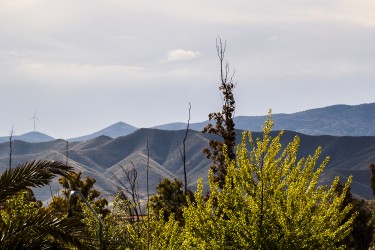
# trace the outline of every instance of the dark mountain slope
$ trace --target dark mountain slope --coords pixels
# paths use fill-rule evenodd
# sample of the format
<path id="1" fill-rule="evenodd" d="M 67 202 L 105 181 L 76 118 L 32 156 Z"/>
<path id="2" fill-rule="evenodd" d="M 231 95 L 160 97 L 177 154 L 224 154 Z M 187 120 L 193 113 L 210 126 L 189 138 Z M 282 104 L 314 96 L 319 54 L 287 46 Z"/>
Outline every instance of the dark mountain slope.
<path id="1" fill-rule="evenodd" d="M 150 154 L 150 185 L 154 191 L 157 184 L 163 178 L 183 178 L 183 164 L 178 144 L 182 149 L 182 142 L 185 135 L 185 131 L 167 131 L 152 129 L 140 129 L 134 133 L 124 137 L 120 137 L 104 145 L 85 152 L 87 156 L 94 160 L 96 164 L 100 164 L 107 169 L 104 174 L 110 179 L 114 181 L 113 175 L 123 176 L 121 167 L 128 169 L 133 162 L 139 172 L 139 185 L 145 190 L 145 180 L 147 164 L 147 140 L 149 144 Z M 188 158 L 189 170 L 189 185 L 192 185 L 200 175 L 206 179 L 208 162 L 200 150 L 207 145 L 207 140 L 199 133 L 195 131 L 190 131 L 188 140 L 186 144 L 187 149 L 186 154 Z M 195 170 L 191 170 L 192 166 L 194 166 Z"/>
<path id="2" fill-rule="evenodd" d="M 102 135 L 97 137 L 83 142 L 75 143 L 74 147 L 70 146 L 71 149 L 78 150 L 82 150 L 89 149 L 93 148 L 98 147 L 111 141 L 114 139 L 108 136 L 106 136 Z M 71 142 L 70 145 L 72 144 Z"/>
<path id="3" fill-rule="evenodd" d="M 138 179 L 141 195 L 145 196 L 146 186 L 147 154 L 149 153 L 150 187 L 152 194 L 161 178 L 178 178 L 183 179 L 183 164 L 178 144 L 182 149 L 182 142 L 185 135 L 185 130 L 173 131 L 166 131 L 154 129 L 141 129 L 129 135 L 112 139 L 108 137 L 99 137 L 86 142 L 69 143 L 69 164 L 73 165 L 76 169 L 82 171 L 84 176 L 89 175 L 97 179 L 98 188 L 105 193 L 112 193 L 115 189 L 116 178 L 124 178 L 123 169 L 129 169 L 133 163 L 138 172 Z M 330 162 L 327 166 L 321 180 L 321 184 L 329 184 L 333 179 L 338 174 L 344 181 L 349 175 L 353 175 L 352 191 L 356 195 L 367 199 L 374 198 L 370 188 L 370 175 L 369 166 L 370 162 L 375 162 L 375 137 L 366 136 L 362 137 L 314 136 L 306 135 L 290 131 L 285 131 L 280 141 L 285 147 L 297 134 L 301 139 L 299 157 L 305 157 L 313 154 L 318 146 L 322 146 L 322 154 L 319 160 L 322 161 L 327 155 L 331 156 Z M 207 181 L 207 173 L 210 163 L 202 152 L 202 148 L 207 147 L 210 138 L 216 137 L 195 131 L 189 131 L 186 146 L 186 150 L 188 177 L 188 186 L 194 190 L 197 178 L 202 176 L 203 182 Z M 45 159 L 66 161 L 66 140 L 55 140 L 50 142 L 38 143 L 30 143 L 19 141 L 13 142 L 12 166 L 32 159 Z M 1 143 L 0 148 L 0 172 L 9 166 L 9 143 Z M 38 190 L 38 197 L 45 200 L 51 197 L 49 189 Z M 52 185 L 53 191 L 57 191 L 58 186 L 56 179 Z M 254 132 L 252 138 L 262 137 L 261 132 Z M 242 131 L 237 131 L 237 142 L 240 142 Z M 147 140 L 149 145 L 149 152 L 147 152 Z M 271 134 L 276 135 L 278 131 Z"/>

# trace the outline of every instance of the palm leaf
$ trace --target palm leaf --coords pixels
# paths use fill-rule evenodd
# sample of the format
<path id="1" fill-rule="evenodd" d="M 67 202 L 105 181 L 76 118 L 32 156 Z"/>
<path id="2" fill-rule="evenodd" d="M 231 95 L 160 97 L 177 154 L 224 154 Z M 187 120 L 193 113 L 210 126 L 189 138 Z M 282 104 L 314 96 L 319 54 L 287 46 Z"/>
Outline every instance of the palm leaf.
<path id="1" fill-rule="evenodd" d="M 0 231 L 1 233 L 0 243 L 3 249 L 64 249 L 68 245 L 76 247 L 79 249 L 92 248 L 92 243 L 96 241 L 92 239 L 86 234 L 85 226 L 77 217 L 59 219 L 55 212 L 44 209 L 39 209 L 37 213 L 31 214 L 28 217 L 21 220 L 15 220 L 9 223 L 4 229 Z M 85 241 L 86 246 L 82 245 Z"/>
<path id="2" fill-rule="evenodd" d="M 0 179 L 0 203 L 4 201 L 12 196 L 16 193 L 27 188 L 44 186 L 50 183 L 53 178 L 57 175 L 61 175 L 67 177 L 69 173 L 73 172 L 73 168 L 62 163 L 55 161 L 43 161 L 39 160 L 37 161 L 33 161 L 18 165 L 17 167 L 7 170 L 1 174 Z"/>

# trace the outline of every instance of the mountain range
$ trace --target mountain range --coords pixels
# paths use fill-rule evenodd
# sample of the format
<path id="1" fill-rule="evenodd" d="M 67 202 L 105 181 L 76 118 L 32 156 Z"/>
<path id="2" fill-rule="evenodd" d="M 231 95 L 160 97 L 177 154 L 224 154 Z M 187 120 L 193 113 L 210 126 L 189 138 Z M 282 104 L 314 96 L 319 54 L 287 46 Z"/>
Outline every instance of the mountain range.
<path id="1" fill-rule="evenodd" d="M 375 136 L 375 102 L 370 104 L 350 105 L 335 105 L 322 108 L 318 108 L 289 114 L 273 114 L 272 118 L 275 122 L 275 130 L 288 130 L 310 135 L 358 136 Z M 102 135 L 108 136 L 114 138 L 131 134 L 139 128 L 123 122 L 118 122 L 94 133 L 74 138 L 69 138 L 66 140 L 70 142 L 77 141 L 86 141 Z M 267 116 L 238 116 L 234 118 L 236 129 L 242 130 L 261 131 L 261 126 L 264 122 Z M 17 136 L 13 136 L 13 140 L 21 140 L 29 142 L 42 142 L 54 140 L 54 137 L 38 132 L 31 132 Z M 154 126 L 153 128 L 164 130 L 179 130 L 186 129 L 188 123 L 178 122 Z M 208 124 L 208 121 L 193 123 L 189 124 L 189 129 L 193 130 L 200 131 Z M 0 143 L 9 141 L 9 136 L 0 137 Z"/>
<path id="2" fill-rule="evenodd" d="M 114 193 L 119 180 L 124 180 L 125 176 L 124 170 L 128 169 L 134 165 L 138 172 L 139 189 L 142 197 L 146 195 L 146 183 L 147 155 L 149 155 L 150 185 L 151 192 L 155 192 L 157 185 L 162 178 L 178 178 L 183 179 L 183 164 L 180 150 L 185 133 L 186 123 L 176 123 L 161 125 L 154 128 L 147 128 L 139 129 L 124 123 L 118 123 L 93 134 L 66 140 L 56 139 L 37 132 L 32 132 L 18 137 L 14 135 L 12 158 L 12 167 L 29 160 L 38 159 L 56 160 L 67 162 L 78 171 L 82 171 L 84 176 L 88 175 L 96 179 L 96 186 L 105 195 L 110 195 Z M 375 104 L 364 104 L 355 106 L 339 105 L 324 108 L 305 111 L 293 114 L 276 114 L 271 116 L 275 123 L 275 130 L 286 129 L 281 141 L 284 146 L 297 135 L 302 139 L 298 157 L 305 157 L 314 153 L 318 146 L 322 146 L 322 161 L 326 155 L 332 157 L 321 179 L 321 184 L 329 184 L 336 175 L 344 180 L 352 174 L 353 180 L 351 188 L 354 195 L 367 199 L 374 199 L 370 186 L 370 177 L 369 164 L 375 161 Z M 196 129 L 189 131 L 186 143 L 186 153 L 188 169 L 188 187 L 194 189 L 198 178 L 201 177 L 205 183 L 210 163 L 202 152 L 203 147 L 207 147 L 212 135 L 203 134 L 199 131 L 207 122 L 189 124 L 191 129 Z M 236 127 L 254 131 L 259 131 L 266 118 L 264 115 L 256 117 L 235 117 Z M 4 171 L 9 165 L 9 137 L 3 137 L 4 141 L 0 145 L 0 172 Z M 47 202 L 51 195 L 61 190 L 56 178 L 50 187 L 35 190 L 36 196 L 40 199 Z M 238 144 L 243 129 L 237 129 Z M 262 137 L 261 132 L 253 132 L 254 137 Z M 287 130 L 293 127 L 295 131 Z"/>
<path id="3" fill-rule="evenodd" d="M 79 137 L 67 139 L 71 142 L 74 141 L 84 141 L 88 140 L 104 135 L 109 137 L 116 138 L 120 136 L 124 136 L 132 133 L 138 129 L 138 128 L 135 127 L 131 125 L 127 124 L 123 122 L 119 122 L 110 126 L 91 134 Z"/>
<path id="4" fill-rule="evenodd" d="M 288 130 L 310 135 L 323 135 L 346 136 L 375 136 L 375 103 L 350 106 L 352 105 L 337 105 L 313 109 L 290 114 L 273 114 L 272 118 L 275 122 L 274 130 Z M 265 121 L 267 116 L 238 116 L 234 118 L 236 129 L 242 130 L 261 131 L 261 126 Z M 174 130 L 187 128 L 185 123 L 171 123 L 157 126 L 155 127 L 159 129 Z M 208 121 L 196 123 L 190 124 L 190 129 L 201 131 L 207 125 Z"/>
<path id="5" fill-rule="evenodd" d="M 45 142 L 54 140 L 54 138 L 50 136 L 40 132 L 34 131 L 35 132 L 30 132 L 20 135 L 16 135 L 12 136 L 12 140 L 19 140 L 29 142 Z M 0 143 L 7 142 L 9 142 L 10 138 L 10 136 L 3 136 L 1 137 L 0 138 Z"/>
<path id="6" fill-rule="evenodd" d="M 97 180 L 96 185 L 101 192 L 106 195 L 113 194 L 119 184 L 118 179 L 125 181 L 123 168 L 128 169 L 134 165 L 138 172 L 139 189 L 142 197 L 146 195 L 146 181 L 147 157 L 149 152 L 150 189 L 153 194 L 160 180 L 166 177 L 183 179 L 183 164 L 180 152 L 181 144 L 185 134 L 185 130 L 171 131 L 152 129 L 139 129 L 131 134 L 113 139 L 106 136 L 102 136 L 83 142 L 69 142 L 67 151 L 67 141 L 59 139 L 47 142 L 33 143 L 18 141 L 14 141 L 12 158 L 13 166 L 29 160 L 38 159 L 58 160 L 70 164 L 77 170 L 83 172 L 83 176 L 89 175 Z M 329 184 L 335 176 L 339 176 L 345 181 L 349 175 L 353 175 L 353 182 L 351 188 L 354 195 L 361 198 L 374 199 L 370 186 L 370 177 L 369 164 L 375 161 L 375 137 L 367 136 L 363 137 L 337 136 L 312 136 L 290 131 L 285 131 L 281 141 L 285 147 L 297 134 L 301 139 L 301 143 L 298 157 L 305 157 L 314 153 L 318 146 L 322 146 L 322 154 L 320 160 L 327 156 L 332 157 L 321 179 L 321 184 Z M 202 152 L 202 148 L 207 147 L 212 136 L 195 131 L 189 131 L 186 146 L 186 153 L 188 169 L 188 187 L 194 190 L 198 176 L 202 177 L 203 181 L 207 182 L 207 174 L 210 163 Z M 37 197 L 43 200 L 48 200 L 51 196 L 51 192 L 56 193 L 60 189 L 56 178 L 51 186 L 35 190 Z M 0 143 L 0 171 L 6 170 L 9 163 L 9 150 L 8 143 Z M 263 136 L 259 131 L 252 135 L 257 138 Z M 238 135 L 243 131 L 237 131 Z M 147 151 L 147 142 L 149 151 Z"/>
<path id="7" fill-rule="evenodd" d="M 140 129 L 129 135 L 113 139 L 106 136 L 100 136 L 90 140 L 82 142 L 74 142 L 68 143 L 67 141 L 60 139 L 47 142 L 31 143 L 17 140 L 13 142 L 12 163 L 12 167 L 29 160 L 40 159 L 66 161 L 78 171 L 82 171 L 84 176 L 88 175 L 96 179 L 96 187 L 105 195 L 110 195 L 115 191 L 118 184 L 117 179 L 123 180 L 125 174 L 121 168 L 128 169 L 134 164 L 138 172 L 139 187 L 141 192 L 141 196 L 145 196 L 146 182 L 145 182 L 147 159 L 147 154 L 149 153 L 150 188 L 155 191 L 156 187 L 160 180 L 166 177 L 171 178 L 176 177 L 181 178 L 182 174 L 182 159 L 179 151 L 185 131 L 168 131 L 152 129 Z M 209 163 L 201 152 L 202 148 L 208 145 L 208 139 L 200 133 L 195 131 L 191 131 L 187 144 L 186 151 L 189 156 L 188 162 L 190 170 L 189 179 L 189 187 L 194 187 L 194 184 L 199 176 L 207 178 L 207 171 Z M 56 178 L 51 185 L 52 186 L 34 190 L 38 198 L 44 201 L 51 197 L 51 192 L 56 193 L 60 189 Z M 0 171 L 4 171 L 9 165 L 9 144 L 6 142 L 0 144 Z M 151 151 L 147 152 L 147 140 Z"/>

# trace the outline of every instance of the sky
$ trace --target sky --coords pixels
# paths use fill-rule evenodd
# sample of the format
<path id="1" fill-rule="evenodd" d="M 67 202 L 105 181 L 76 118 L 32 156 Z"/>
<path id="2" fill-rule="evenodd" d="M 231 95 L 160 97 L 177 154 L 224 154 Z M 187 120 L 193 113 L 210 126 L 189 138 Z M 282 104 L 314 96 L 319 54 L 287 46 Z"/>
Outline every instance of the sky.
<path id="1" fill-rule="evenodd" d="M 15 135 L 33 131 L 33 116 L 36 111 L 36 130 L 56 138 L 69 138 L 93 133 L 116 122 L 122 121 L 137 127 L 147 127 L 174 122 L 187 122 L 189 106 L 191 102 L 191 122 L 205 121 L 209 113 L 221 110 L 220 81 L 220 69 L 216 49 L 216 40 L 218 36 L 227 42 L 225 58 L 234 74 L 236 109 L 236 115 L 266 115 L 269 108 L 274 113 L 290 113 L 337 104 L 355 105 L 375 102 L 375 1 L 371 0 L 214 0 L 191 0 L 187 1 L 165 0 L 152 1 L 140 0 L 0 0 L 0 136 L 8 136 L 13 127 Z"/>

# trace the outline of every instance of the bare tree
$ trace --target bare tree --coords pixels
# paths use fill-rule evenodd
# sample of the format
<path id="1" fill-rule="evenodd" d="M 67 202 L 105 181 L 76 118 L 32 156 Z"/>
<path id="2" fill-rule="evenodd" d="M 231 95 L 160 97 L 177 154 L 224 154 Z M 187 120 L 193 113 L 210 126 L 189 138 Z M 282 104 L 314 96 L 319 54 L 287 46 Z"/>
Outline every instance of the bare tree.
<path id="1" fill-rule="evenodd" d="M 183 141 L 183 148 L 181 151 L 180 145 L 177 143 L 180 153 L 183 162 L 184 176 L 184 192 L 186 195 L 187 191 L 187 173 L 186 152 L 186 142 L 189 130 L 191 115 L 191 103 L 189 102 L 189 113 L 187 125 L 185 132 L 185 135 Z"/>
<path id="2" fill-rule="evenodd" d="M 12 139 L 13 140 L 14 127 L 13 125 L 10 132 L 9 141 L 9 170 L 11 169 L 12 165 L 12 159 L 13 147 L 12 143 L 13 143 Z"/>
<path id="3" fill-rule="evenodd" d="M 68 166 L 69 158 L 69 141 L 66 141 L 66 166 Z"/>
<path id="4" fill-rule="evenodd" d="M 65 151 L 66 160 L 65 165 L 68 166 L 69 160 L 69 141 L 66 141 L 66 153 Z M 65 189 L 65 193 L 68 193 L 66 186 L 64 189 Z M 67 194 L 66 196 L 65 194 L 65 200 L 69 199 L 68 198 Z"/>
<path id="5" fill-rule="evenodd" d="M 147 214 L 148 218 L 147 223 L 147 236 L 148 248 L 146 249 L 150 249 L 150 235 L 149 237 L 150 231 L 150 217 L 149 219 L 150 213 L 150 209 L 149 204 L 150 200 L 149 187 L 149 160 L 150 158 L 149 143 L 147 139 L 147 164 L 146 175 L 146 179 L 147 197 Z"/>
<path id="6" fill-rule="evenodd" d="M 135 217 L 137 222 L 140 222 L 140 217 L 142 212 L 140 202 L 140 197 L 138 191 L 139 187 L 137 177 L 138 177 L 138 173 L 136 169 L 135 164 L 131 161 L 131 168 L 127 170 L 124 166 L 120 166 L 124 175 L 124 180 L 122 180 L 116 176 L 114 176 L 119 186 L 117 187 L 119 192 L 120 198 L 124 200 L 128 201 L 128 213 L 130 217 L 130 221 L 134 221 L 133 217 Z"/>

